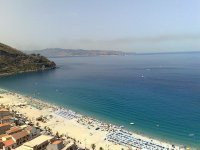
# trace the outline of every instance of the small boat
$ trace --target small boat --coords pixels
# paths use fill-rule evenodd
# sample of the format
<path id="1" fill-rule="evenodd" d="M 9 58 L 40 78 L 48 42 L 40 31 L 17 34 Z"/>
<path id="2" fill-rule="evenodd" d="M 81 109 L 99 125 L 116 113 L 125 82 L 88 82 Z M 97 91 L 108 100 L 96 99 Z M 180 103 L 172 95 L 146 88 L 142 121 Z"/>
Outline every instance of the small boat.
<path id="1" fill-rule="evenodd" d="M 130 125 L 134 125 L 133 121 L 132 123 L 131 121 Z"/>

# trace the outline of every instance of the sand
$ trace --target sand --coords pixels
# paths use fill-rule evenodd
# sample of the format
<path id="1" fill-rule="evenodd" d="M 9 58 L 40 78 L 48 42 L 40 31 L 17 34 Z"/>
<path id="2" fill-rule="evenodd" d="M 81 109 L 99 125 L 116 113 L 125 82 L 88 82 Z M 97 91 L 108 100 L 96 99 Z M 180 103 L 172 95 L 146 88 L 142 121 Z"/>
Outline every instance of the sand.
<path id="1" fill-rule="evenodd" d="M 36 118 L 40 117 L 41 116 L 46 116 L 48 119 L 46 123 L 40 122 L 39 121 L 39 126 L 41 126 L 41 128 L 48 127 L 52 129 L 53 133 L 54 133 L 58 132 L 60 136 L 61 134 L 66 135 L 72 138 L 76 139 L 78 145 L 83 148 L 86 146 L 87 148 L 91 149 L 91 144 L 95 144 L 96 146 L 96 150 L 97 150 L 101 147 L 105 150 L 122 150 L 122 148 L 125 150 L 136 150 L 137 148 L 132 147 L 128 147 L 113 143 L 106 140 L 105 139 L 108 132 L 108 131 L 95 130 L 97 126 L 92 127 L 87 124 L 87 122 L 84 126 L 83 124 L 77 122 L 77 118 L 69 119 L 64 118 L 54 113 L 56 107 L 51 108 L 52 105 L 50 104 L 45 103 L 41 110 L 34 107 L 34 106 L 30 105 L 34 100 L 30 97 L 24 96 L 13 92 L 9 92 L 8 91 L 4 92 L 0 92 L 0 104 L 9 105 L 11 109 L 17 111 L 30 119 L 33 123 L 37 124 Z M 134 137 L 136 137 L 142 139 L 146 141 L 153 141 L 153 142 L 163 146 L 168 147 L 172 150 L 172 145 L 168 143 L 140 135 L 133 133 L 132 133 Z M 20 104 L 24 104 L 26 105 L 22 108 L 15 106 Z M 175 150 L 179 150 L 182 149 L 178 146 L 176 146 Z M 44 103 L 38 100 L 36 100 L 39 103 Z"/>

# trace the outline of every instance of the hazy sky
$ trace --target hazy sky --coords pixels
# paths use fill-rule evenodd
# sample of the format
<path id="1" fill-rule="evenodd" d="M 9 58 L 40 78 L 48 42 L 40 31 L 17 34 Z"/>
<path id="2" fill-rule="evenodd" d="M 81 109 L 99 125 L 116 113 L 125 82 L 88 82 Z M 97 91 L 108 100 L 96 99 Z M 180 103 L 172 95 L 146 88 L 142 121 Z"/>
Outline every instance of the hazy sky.
<path id="1" fill-rule="evenodd" d="M 200 50 L 200 0 L 0 0 L 0 42 L 7 44 L 22 50 L 40 49 L 53 47 L 66 48 L 95 49 L 111 49 L 137 52 L 176 51 Z"/>

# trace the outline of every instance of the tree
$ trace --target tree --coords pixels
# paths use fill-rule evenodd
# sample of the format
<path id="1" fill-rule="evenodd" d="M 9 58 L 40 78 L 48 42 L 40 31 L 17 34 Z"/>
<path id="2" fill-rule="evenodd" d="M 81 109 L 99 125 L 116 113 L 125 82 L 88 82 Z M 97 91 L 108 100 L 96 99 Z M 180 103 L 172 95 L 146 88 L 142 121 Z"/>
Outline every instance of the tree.
<path id="1" fill-rule="evenodd" d="M 104 150 L 101 146 L 99 149 L 100 150 Z"/>
<path id="2" fill-rule="evenodd" d="M 37 121 L 36 126 L 39 126 L 39 122 L 38 123 Z"/>
<path id="3" fill-rule="evenodd" d="M 58 138 L 59 136 L 59 134 L 57 130 L 56 135 Z"/>
<path id="4" fill-rule="evenodd" d="M 96 147 L 96 145 L 95 144 L 91 144 L 91 148 L 94 150 Z"/>

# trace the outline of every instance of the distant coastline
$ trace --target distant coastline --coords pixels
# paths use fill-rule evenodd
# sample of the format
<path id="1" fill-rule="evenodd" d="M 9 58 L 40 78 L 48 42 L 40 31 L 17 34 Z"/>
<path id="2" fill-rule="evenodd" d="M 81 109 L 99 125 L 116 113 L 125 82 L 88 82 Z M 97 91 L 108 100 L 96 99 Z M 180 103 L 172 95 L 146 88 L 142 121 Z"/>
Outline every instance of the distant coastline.
<path id="1" fill-rule="evenodd" d="M 136 55 L 157 55 L 174 54 L 200 54 L 200 51 L 191 51 L 169 52 L 144 52 L 140 53 L 136 52 L 129 52 L 113 50 L 91 50 L 77 49 L 73 49 L 55 48 L 46 48 L 48 49 L 36 50 L 25 51 L 23 52 L 29 54 L 36 53 L 42 55 L 49 58 L 56 58 L 73 57 L 86 57 L 103 56 L 119 56 Z"/>
<path id="2" fill-rule="evenodd" d="M 68 57 L 78 57 L 83 56 L 81 57 L 98 56 L 122 56 L 126 55 L 126 53 L 121 51 L 111 50 L 91 50 L 75 49 L 71 49 L 55 48 L 46 48 L 48 49 L 39 50 L 27 51 L 23 51 L 28 54 L 36 53 L 49 58 L 53 58 Z"/>
<path id="3" fill-rule="evenodd" d="M 128 55 L 158 55 L 173 54 L 197 54 L 195 53 L 200 54 L 200 51 L 181 51 L 179 52 L 151 52 L 137 53 L 125 53 Z"/>

